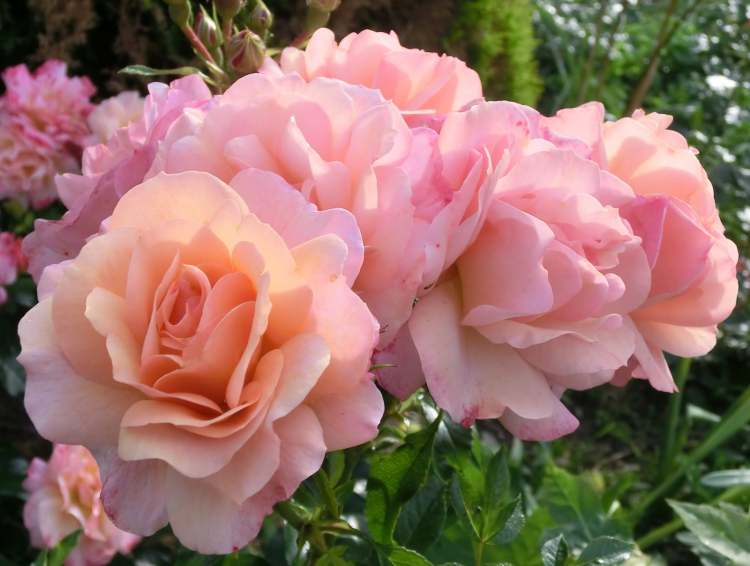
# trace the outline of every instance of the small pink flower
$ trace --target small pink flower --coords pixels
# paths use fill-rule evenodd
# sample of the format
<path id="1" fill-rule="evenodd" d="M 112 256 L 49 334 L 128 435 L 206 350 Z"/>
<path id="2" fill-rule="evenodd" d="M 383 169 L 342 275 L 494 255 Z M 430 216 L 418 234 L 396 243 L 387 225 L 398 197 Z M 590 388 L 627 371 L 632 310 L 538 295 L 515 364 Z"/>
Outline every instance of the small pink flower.
<path id="1" fill-rule="evenodd" d="M 284 73 L 296 72 L 306 80 L 321 77 L 340 79 L 348 83 L 377 89 L 405 113 L 422 114 L 445 113 L 461 109 L 469 103 L 482 98 L 482 90 L 479 76 L 462 61 L 456 58 L 401 46 L 395 32 L 388 34 L 369 30 L 350 34 L 337 44 L 331 30 L 323 28 L 315 32 L 304 51 L 290 47 L 283 50 L 280 67 Z"/>
<path id="2" fill-rule="evenodd" d="M 26 136 L 24 130 L 15 125 L 10 115 L 0 110 L 0 198 L 12 198 L 35 209 L 43 208 L 51 204 L 57 197 L 54 179 L 56 174 L 77 171 L 80 167 L 74 155 L 67 151 L 60 151 L 40 143 L 36 138 Z"/>
<path id="3" fill-rule="evenodd" d="M 31 73 L 24 64 L 6 69 L 2 75 L 6 88 L 2 104 L 4 111 L 10 115 L 12 122 L 22 131 L 23 136 L 45 147 L 59 151 L 66 144 L 83 147 L 89 132 L 86 119 L 93 106 L 88 99 L 95 93 L 95 88 L 87 77 L 68 77 L 66 63 L 56 60 L 49 60 Z"/>
<path id="4" fill-rule="evenodd" d="M 104 512 L 100 497 L 102 486 L 96 461 L 84 447 L 56 444 L 48 462 L 35 457 L 30 464 L 24 486 L 29 496 L 24 508 L 24 523 L 30 534 L 32 545 L 38 548 L 52 548 L 66 536 L 78 530 L 82 530 L 78 543 L 66 560 L 66 566 L 96 566 L 108 564 L 116 552 L 129 553 L 141 538 L 125 532 L 114 526 Z"/>

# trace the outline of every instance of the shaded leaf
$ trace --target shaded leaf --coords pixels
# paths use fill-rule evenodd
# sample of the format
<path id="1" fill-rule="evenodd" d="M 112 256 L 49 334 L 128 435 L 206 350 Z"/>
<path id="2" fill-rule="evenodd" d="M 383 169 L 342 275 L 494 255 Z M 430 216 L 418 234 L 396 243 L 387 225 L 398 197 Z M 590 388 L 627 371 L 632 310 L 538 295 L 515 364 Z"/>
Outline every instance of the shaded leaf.
<path id="1" fill-rule="evenodd" d="M 750 485 L 750 469 L 746 469 L 725 470 L 717 471 L 707 474 L 701 478 L 701 483 L 709 487 L 718 488 L 727 488 L 735 486 L 741 486 Z"/>
<path id="2" fill-rule="evenodd" d="M 389 545 L 393 538 L 393 534 L 401 508 L 414 495 L 425 480 L 431 462 L 433 443 L 440 419 L 436 419 L 430 426 L 406 437 L 404 444 L 391 453 L 373 456 L 367 487 L 368 491 L 365 504 L 365 513 L 370 534 L 375 541 Z"/>
<path id="3" fill-rule="evenodd" d="M 719 503 L 718 505 L 696 504 L 672 501 L 667 501 L 680 517 L 688 529 L 702 545 L 732 562 L 738 564 L 750 564 L 750 514 L 744 512 L 738 507 L 725 503 Z"/>
<path id="4" fill-rule="evenodd" d="M 569 555 L 569 548 L 567 543 L 563 534 L 560 534 L 555 537 L 545 542 L 542 546 L 541 550 L 542 562 L 544 566 L 564 566 L 565 563 Z"/>
<path id="5" fill-rule="evenodd" d="M 445 491 L 440 481 L 433 477 L 426 484 L 403 508 L 398 520 L 395 535 L 396 540 L 403 546 L 423 552 L 440 536 L 446 517 L 447 507 Z"/>

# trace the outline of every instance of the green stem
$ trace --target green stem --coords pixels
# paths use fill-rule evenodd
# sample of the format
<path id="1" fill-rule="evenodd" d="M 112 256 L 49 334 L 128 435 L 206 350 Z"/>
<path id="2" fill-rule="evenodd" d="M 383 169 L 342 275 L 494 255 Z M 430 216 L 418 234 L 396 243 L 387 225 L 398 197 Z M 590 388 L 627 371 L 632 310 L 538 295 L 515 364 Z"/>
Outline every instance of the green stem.
<path id="1" fill-rule="evenodd" d="M 672 466 L 676 451 L 676 445 L 677 433 L 683 406 L 684 388 L 688 377 L 691 364 L 691 358 L 684 358 L 680 360 L 675 376 L 675 380 L 677 388 L 677 392 L 672 395 L 669 401 L 667 424 L 662 449 L 659 468 L 659 479 L 664 479 Z"/>
<path id="2" fill-rule="evenodd" d="M 324 499 L 326 509 L 333 518 L 338 518 L 340 514 L 338 502 L 327 474 L 324 469 L 321 468 L 314 476 L 314 480 Z"/>
<path id="3" fill-rule="evenodd" d="M 750 385 L 728 410 L 717 425 L 711 431 L 698 446 L 694 448 L 680 464 L 655 488 L 645 496 L 632 512 L 632 517 L 637 520 L 656 502 L 665 496 L 682 478 L 690 467 L 700 462 L 744 427 L 750 420 Z"/>
<path id="4" fill-rule="evenodd" d="M 482 566 L 483 562 L 483 554 L 485 545 L 485 541 L 480 539 L 477 543 L 475 547 L 475 566 Z"/>
<path id="5" fill-rule="evenodd" d="M 641 550 L 645 550 L 656 543 L 680 530 L 684 524 L 681 518 L 676 517 L 671 521 L 655 528 L 642 537 L 636 540 L 636 544 Z M 735 500 L 746 494 L 748 490 L 748 486 L 738 486 L 729 489 L 721 494 L 718 498 L 714 499 L 712 503 L 721 501 L 728 502 Z"/>

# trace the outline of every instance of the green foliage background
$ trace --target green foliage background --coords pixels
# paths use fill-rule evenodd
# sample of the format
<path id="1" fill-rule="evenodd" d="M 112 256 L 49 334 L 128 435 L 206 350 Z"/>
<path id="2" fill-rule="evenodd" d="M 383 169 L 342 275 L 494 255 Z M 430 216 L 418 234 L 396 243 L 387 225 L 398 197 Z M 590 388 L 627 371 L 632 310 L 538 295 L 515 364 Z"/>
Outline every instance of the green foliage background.
<path id="1" fill-rule="evenodd" d="M 401 404 L 390 398 L 382 433 L 372 447 L 328 456 L 324 471 L 305 483 L 293 501 L 276 509 L 256 544 L 228 558 L 200 558 L 182 549 L 167 529 L 140 544 L 133 558 L 117 557 L 116 564 L 301 564 L 313 561 L 320 566 L 355 564 L 505 563 L 523 565 L 618 564 L 750 564 L 750 471 L 750 440 L 748 256 L 750 245 L 750 6 L 749 0 L 344 0 L 330 24 L 339 37 L 359 29 L 397 30 L 404 45 L 456 54 L 480 72 L 488 98 L 505 98 L 540 107 L 545 114 L 592 99 L 602 100 L 610 118 L 622 116 L 651 59 L 667 13 L 675 9 L 667 27 L 675 26 L 669 41 L 659 50 L 652 83 L 641 103 L 646 110 L 673 114 L 675 127 L 696 147 L 713 183 L 727 230 L 741 250 L 741 291 L 736 311 L 722 329 L 718 346 L 708 357 L 688 363 L 672 361 L 683 392 L 668 398 L 640 382 L 566 394 L 566 402 L 583 422 L 578 432 L 552 444 L 523 443 L 510 439 L 496 423 L 483 423 L 469 432 L 439 417 L 429 400 L 419 395 Z M 191 63 L 191 52 L 157 0 L 15 0 L 0 3 L 0 68 L 23 62 L 34 65 L 52 56 L 68 60 L 73 73 L 91 75 L 102 97 L 126 88 L 143 88 L 144 81 L 116 74 L 121 67 L 135 62 L 162 69 Z M 0 308 L 0 564 L 27 564 L 36 559 L 20 519 L 24 498 L 20 485 L 29 458 L 49 454 L 49 444 L 37 437 L 22 408 L 23 371 L 14 360 L 18 347 L 14 326 L 34 300 L 31 281 L 23 276 L 10 290 L 10 301 Z M 301 29 L 304 0 L 267 1 L 276 15 L 274 44 L 285 45 Z M 9 203 L 2 204 L 0 228 L 24 234 L 30 229 L 31 216 Z M 368 536 L 353 534 L 339 521 L 342 514 L 351 524 L 370 525 Z M 42 214 L 54 217 L 62 211 L 54 207 Z"/>

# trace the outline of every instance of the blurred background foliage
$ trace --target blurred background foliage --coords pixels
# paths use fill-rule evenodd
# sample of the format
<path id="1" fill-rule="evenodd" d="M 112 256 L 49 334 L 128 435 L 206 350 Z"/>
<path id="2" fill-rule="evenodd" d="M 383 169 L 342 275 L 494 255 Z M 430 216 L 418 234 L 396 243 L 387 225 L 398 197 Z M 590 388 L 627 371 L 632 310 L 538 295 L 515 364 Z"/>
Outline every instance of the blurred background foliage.
<path id="1" fill-rule="evenodd" d="M 700 558 L 704 564 L 750 564 L 750 519 L 747 515 L 750 448 L 748 377 L 750 365 L 750 264 L 750 0 L 344 0 L 329 24 L 339 37 L 366 28 L 397 31 L 404 45 L 454 54 L 466 60 L 481 75 L 488 98 L 509 99 L 538 107 L 546 114 L 593 99 L 602 100 L 611 119 L 639 108 L 673 114 L 675 127 L 696 147 L 713 183 L 728 233 L 740 248 L 741 291 L 736 312 L 723 327 L 718 347 L 707 357 L 691 363 L 672 361 L 683 392 L 667 397 L 636 381 L 624 388 L 604 387 L 588 392 L 569 392 L 566 400 L 583 422 L 579 432 L 552 444 L 524 444 L 506 437 L 499 426 L 486 422 L 473 435 L 444 424 L 434 439 L 435 460 L 427 463 L 430 473 L 422 489 L 403 509 L 415 521 L 428 509 L 443 531 L 439 541 L 414 539 L 414 528 L 401 519 L 395 534 L 437 562 L 472 563 L 471 526 L 455 497 L 471 482 L 458 472 L 471 464 L 455 462 L 465 455 L 482 475 L 492 457 L 471 444 L 480 437 L 491 446 L 504 446 L 511 482 L 502 489 L 521 494 L 526 518 L 515 531 L 489 541 L 485 560 L 523 565 L 585 563 L 580 552 L 600 536 L 637 541 L 643 552 L 628 550 L 630 564 L 694 564 Z M 52 56 L 67 60 L 73 73 L 90 75 L 102 98 L 126 88 L 144 88 L 142 78 L 119 75 L 117 70 L 135 62 L 162 69 L 190 63 L 192 54 L 159 0 L 7 0 L 0 2 L 0 68 L 23 62 L 35 65 Z M 31 281 L 23 277 L 9 290 L 11 300 L 0 309 L 0 556 L 16 564 L 33 559 L 20 518 L 23 462 L 50 449 L 35 434 L 22 409 L 23 373 L 14 359 L 18 349 L 14 325 L 34 300 Z M 294 531 L 271 520 L 258 547 L 228 563 L 294 564 Z M 286 45 L 301 29 L 305 0 L 268 0 L 276 18 L 272 45 Z M 203 564 L 181 551 L 167 532 L 141 545 L 136 555 L 149 564 Z M 406 435 L 434 417 L 434 409 L 417 398 L 387 428 L 383 442 L 405 442 Z M 356 555 L 356 543 L 333 548 L 320 564 L 370 563 L 371 554 Z M 29 231 L 31 219 L 22 211 L 4 205 L 0 221 L 3 230 Z M 354 518 L 365 513 L 361 489 L 341 506 Z M 363 483 L 369 470 L 364 465 L 348 471 L 350 481 Z M 317 489 L 312 485 L 307 496 L 313 506 Z M 741 505 L 730 508 L 718 499 Z M 687 503 L 667 503 L 667 497 Z"/>

